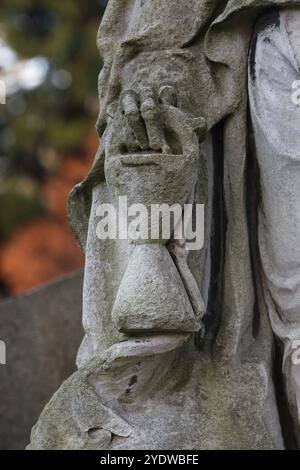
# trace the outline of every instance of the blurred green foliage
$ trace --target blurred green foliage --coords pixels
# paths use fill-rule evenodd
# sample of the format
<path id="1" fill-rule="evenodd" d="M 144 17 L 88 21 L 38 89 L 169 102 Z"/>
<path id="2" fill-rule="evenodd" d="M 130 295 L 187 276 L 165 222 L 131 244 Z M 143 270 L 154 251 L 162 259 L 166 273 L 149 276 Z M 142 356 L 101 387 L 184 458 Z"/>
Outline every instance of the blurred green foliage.
<path id="1" fill-rule="evenodd" d="M 0 238 L 9 236 L 18 224 L 22 224 L 41 211 L 41 205 L 38 190 L 33 190 L 29 196 L 21 183 L 27 178 L 38 188 L 39 182 L 49 174 L 49 151 L 56 152 L 62 159 L 64 154 L 77 153 L 82 150 L 86 133 L 98 112 L 97 79 L 101 65 L 96 45 L 97 30 L 107 2 L 102 0 L 0 0 L 0 35 L 17 54 L 20 59 L 30 59 L 36 57 L 44 57 L 48 62 L 47 74 L 43 83 L 36 89 L 21 89 L 7 98 L 7 105 L 0 107 Z"/>
<path id="2" fill-rule="evenodd" d="M 14 231 L 17 227 L 42 214 L 43 210 L 42 204 L 40 200 L 37 187 L 28 179 L 20 178 L 10 178 L 1 184 L 0 193 L 0 211 L 1 215 L 0 220 L 0 239 L 6 240 Z"/>
<path id="3" fill-rule="evenodd" d="M 80 0 L 65 1 L 51 0 L 1 0 L 0 11 L 0 21 L 5 33 L 8 44 L 23 58 L 42 56 L 49 61 L 50 69 L 47 80 L 38 90 L 23 92 L 21 108 L 25 111 L 14 113 L 14 106 L 8 106 L 5 111 L 8 115 L 2 121 L 2 129 L 9 125 L 10 139 L 4 139 L 4 148 L 0 148 L 0 154 L 12 156 L 29 155 L 33 160 L 37 154 L 37 147 L 50 146 L 61 152 L 71 152 L 80 150 L 86 126 L 90 124 L 89 113 L 95 112 L 97 97 L 97 78 L 101 63 L 96 47 L 96 36 L 103 9 L 106 2 L 95 0 L 84 1 Z M 70 86 L 60 88 L 54 81 L 61 71 L 71 78 Z"/>

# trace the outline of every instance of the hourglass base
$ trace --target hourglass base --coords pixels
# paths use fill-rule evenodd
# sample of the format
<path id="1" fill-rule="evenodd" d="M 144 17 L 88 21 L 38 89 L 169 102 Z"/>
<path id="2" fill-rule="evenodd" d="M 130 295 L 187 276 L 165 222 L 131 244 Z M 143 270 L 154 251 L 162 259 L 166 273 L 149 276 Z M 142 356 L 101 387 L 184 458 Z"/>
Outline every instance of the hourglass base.
<path id="1" fill-rule="evenodd" d="M 199 332 L 200 324 L 196 319 L 192 306 L 179 273 L 166 247 L 160 244 L 145 244 L 135 246 L 126 271 L 123 277 L 112 312 L 112 318 L 118 330 L 127 333 L 152 332 Z"/>

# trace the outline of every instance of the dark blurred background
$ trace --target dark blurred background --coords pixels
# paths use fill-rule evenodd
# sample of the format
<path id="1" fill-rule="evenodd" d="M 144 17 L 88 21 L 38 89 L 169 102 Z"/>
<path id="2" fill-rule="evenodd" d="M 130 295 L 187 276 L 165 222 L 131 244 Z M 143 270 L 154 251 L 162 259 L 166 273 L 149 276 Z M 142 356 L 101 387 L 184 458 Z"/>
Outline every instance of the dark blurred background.
<path id="1" fill-rule="evenodd" d="M 72 186 L 85 177 L 92 162 L 98 143 L 94 125 L 98 113 L 97 80 L 101 64 L 96 45 L 97 28 L 106 6 L 107 0 L 0 0 L 0 78 L 6 85 L 6 104 L 0 104 L 0 299 L 26 291 L 61 275 L 79 269 L 83 266 L 83 258 L 67 224 L 66 215 L 67 196 Z"/>

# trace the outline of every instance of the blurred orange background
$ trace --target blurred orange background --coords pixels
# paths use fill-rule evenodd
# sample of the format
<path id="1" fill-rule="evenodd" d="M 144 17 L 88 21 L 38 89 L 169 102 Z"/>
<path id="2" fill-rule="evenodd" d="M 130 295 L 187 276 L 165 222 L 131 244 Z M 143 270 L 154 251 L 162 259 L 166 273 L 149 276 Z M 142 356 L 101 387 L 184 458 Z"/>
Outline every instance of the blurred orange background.
<path id="1" fill-rule="evenodd" d="M 44 182 L 41 189 L 47 212 L 46 216 L 37 218 L 17 230 L 6 243 L 2 243 L 0 259 L 0 277 L 5 280 L 10 295 L 15 295 L 34 288 L 55 278 L 83 267 L 84 263 L 83 256 L 68 225 L 66 215 L 68 194 L 71 188 L 85 177 L 90 167 L 98 145 L 98 139 L 91 123 L 91 132 L 87 136 L 84 153 L 77 155 L 71 155 L 65 156 L 62 164 L 57 174 Z"/>
<path id="2" fill-rule="evenodd" d="M 100 141 L 94 128 L 99 110 L 97 90 L 97 82 L 101 61 L 96 45 L 97 31 L 108 0 L 60 2 L 56 0 L 1 0 L 0 9 L 0 85 L 4 83 L 6 90 L 5 103 L 0 103 L 0 300 L 35 288 L 58 277 L 83 268 L 84 260 L 67 222 L 67 202 L 69 190 L 87 175 Z"/>

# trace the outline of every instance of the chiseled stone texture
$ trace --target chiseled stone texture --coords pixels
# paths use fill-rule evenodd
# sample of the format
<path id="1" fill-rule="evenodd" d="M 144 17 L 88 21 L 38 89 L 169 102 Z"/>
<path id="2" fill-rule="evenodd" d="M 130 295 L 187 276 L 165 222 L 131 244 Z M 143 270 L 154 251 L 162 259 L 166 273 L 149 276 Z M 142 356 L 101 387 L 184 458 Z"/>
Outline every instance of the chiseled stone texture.
<path id="1" fill-rule="evenodd" d="M 44 406 L 63 381 L 75 370 L 75 356 L 83 334 L 81 325 L 82 299 L 82 286 L 83 278 L 82 273 L 76 273 L 27 294 L 0 302 L 0 339 L 5 341 L 7 353 L 6 365 L 0 365 L 0 449 L 4 450 L 17 449 L 24 449 L 29 440 L 31 428 L 36 421 Z"/>
<path id="2" fill-rule="evenodd" d="M 159 450 L 216 449 L 284 449 L 278 416 L 274 410 L 274 391 L 268 363 L 260 362 L 250 357 L 248 363 L 214 361 L 207 351 L 195 352 L 189 334 L 156 336 L 129 340 L 113 346 L 101 357 L 95 357 L 66 381 L 47 405 L 32 432 L 29 450 L 57 449 L 114 450 L 151 449 Z"/>
<path id="3" fill-rule="evenodd" d="M 208 0 L 181 1 L 159 0 L 145 2 L 110 0 L 99 31 L 98 44 L 104 63 L 99 81 L 100 97 L 100 114 L 97 124 L 101 142 L 93 167 L 85 180 L 74 188 L 70 198 L 70 221 L 86 255 L 83 319 L 86 335 L 78 355 L 79 370 L 65 382 L 48 403 L 32 433 L 30 449 L 283 449 L 292 433 L 291 426 L 279 421 L 282 410 L 278 397 L 289 404 L 295 431 L 299 435 L 299 422 L 294 398 L 287 400 L 280 386 L 282 358 L 274 355 L 274 334 L 285 350 L 287 360 L 286 338 L 296 339 L 289 308 L 286 317 L 269 308 L 264 280 L 257 243 L 257 203 L 264 194 L 249 160 L 247 89 L 248 53 L 256 19 L 264 7 L 300 4 L 299 0 L 228 0 L 222 9 L 218 1 Z M 174 201 L 174 186 L 193 203 L 207 203 L 203 189 L 212 178 L 214 194 L 210 219 L 218 228 L 212 226 L 210 243 L 211 265 L 199 262 L 193 253 L 182 259 L 172 256 L 191 300 L 199 297 L 189 286 L 189 280 L 202 293 L 202 284 L 210 285 L 207 298 L 206 331 L 200 352 L 187 333 L 183 343 L 176 326 L 158 322 L 156 317 L 173 309 L 174 298 L 166 304 L 166 267 L 158 271 L 165 278 L 158 288 L 155 284 L 159 263 L 146 260 L 146 248 L 131 250 L 127 240 L 100 240 L 96 238 L 97 203 L 112 203 L 117 195 L 125 194 L 134 202 L 156 203 Z M 174 173 L 169 184 L 165 169 L 157 171 L 157 160 L 165 161 L 168 170 L 170 162 L 161 158 L 170 152 L 189 161 L 199 163 L 192 172 L 189 165 Z M 204 136 L 194 127 L 184 125 L 185 115 L 206 121 L 206 131 L 211 132 L 213 162 L 200 154 Z M 284 384 L 289 396 L 298 393 L 293 375 Z M 142 331 L 145 338 L 129 337 Z"/>

